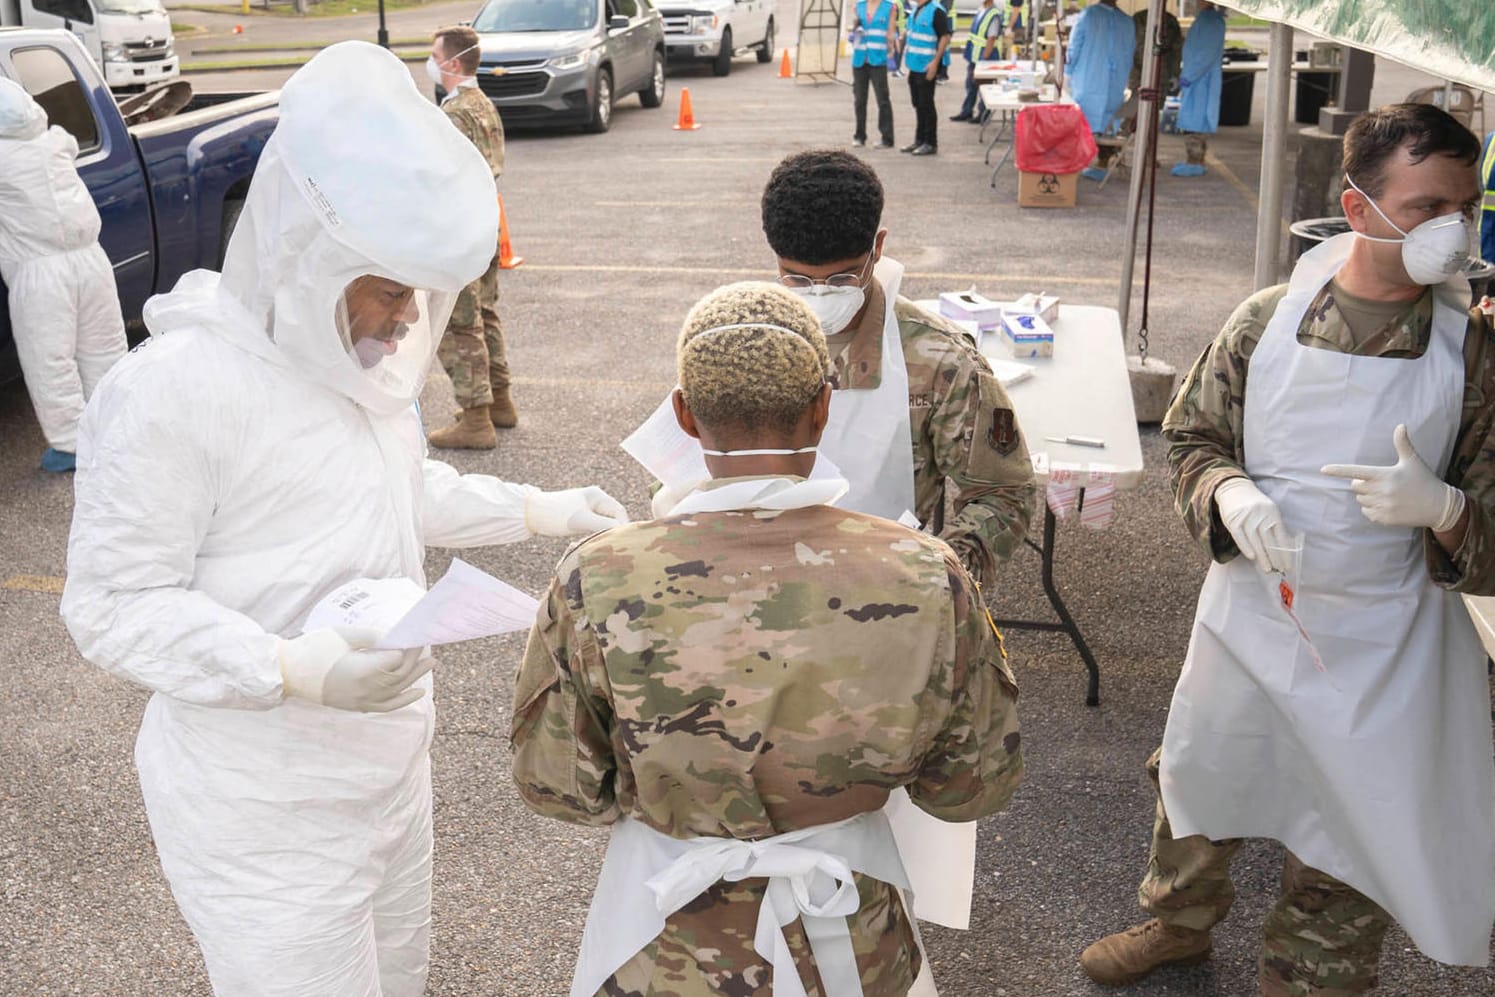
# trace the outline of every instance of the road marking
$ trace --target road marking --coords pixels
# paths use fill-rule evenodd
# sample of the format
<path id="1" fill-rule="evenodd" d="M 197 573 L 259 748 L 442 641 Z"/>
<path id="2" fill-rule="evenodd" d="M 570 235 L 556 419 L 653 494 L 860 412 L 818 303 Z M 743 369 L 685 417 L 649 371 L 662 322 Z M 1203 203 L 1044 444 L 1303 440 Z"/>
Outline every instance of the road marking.
<path id="1" fill-rule="evenodd" d="M 731 267 L 692 267 L 594 264 L 537 264 L 526 262 L 523 270 L 565 273 L 599 272 L 604 273 L 660 274 L 757 277 L 767 279 L 768 273 L 761 268 Z M 904 273 L 904 279 L 924 279 L 968 282 L 979 281 L 1016 284 L 1025 286 L 1070 285 L 1093 285 L 1116 286 L 1117 277 L 1099 277 L 1067 276 L 1050 273 L 1041 275 L 956 272 L 911 272 Z"/>
<path id="2" fill-rule="evenodd" d="M 1257 193 L 1242 181 L 1224 162 L 1220 160 L 1212 153 L 1206 153 L 1206 160 L 1207 164 L 1216 168 L 1228 183 L 1238 191 L 1254 213 L 1259 213 L 1259 201 Z M 1288 238 L 1292 235 L 1287 220 L 1282 220 L 1281 227 L 1283 236 Z"/>
<path id="3" fill-rule="evenodd" d="M 22 574 L 11 576 L 0 583 L 0 589 L 42 593 L 60 595 L 63 591 L 65 579 L 61 577 L 51 576 Z"/>

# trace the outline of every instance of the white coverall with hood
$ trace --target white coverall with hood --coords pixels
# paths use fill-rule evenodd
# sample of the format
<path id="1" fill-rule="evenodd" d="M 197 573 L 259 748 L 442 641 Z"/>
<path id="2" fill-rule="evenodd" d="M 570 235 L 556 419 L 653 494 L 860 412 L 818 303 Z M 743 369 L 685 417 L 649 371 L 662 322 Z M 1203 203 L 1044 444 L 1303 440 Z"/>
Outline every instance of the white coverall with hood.
<path id="1" fill-rule="evenodd" d="M 216 994 L 264 997 L 415 997 L 425 989 L 431 888 L 430 696 L 383 714 L 339 710 L 288 695 L 281 662 L 317 600 L 352 578 L 409 578 L 424 587 L 424 548 L 507 543 L 541 533 L 589 532 L 627 517 L 599 488 L 547 493 L 428 460 L 415 401 L 456 294 L 487 267 L 499 228 L 493 179 L 481 156 L 416 89 L 404 65 L 376 45 L 348 41 L 323 50 L 286 82 L 277 129 L 264 150 L 220 274 L 195 270 L 145 308 L 152 339 L 121 361 L 100 386 L 83 419 L 63 618 L 86 659 L 152 690 L 134 754 L 154 839 L 174 897 L 199 942 Z M 340 303 L 348 282 L 371 273 L 416 289 L 420 308 L 393 352 L 369 366 L 352 354 Z"/>
<path id="2" fill-rule="evenodd" d="M 98 210 L 74 167 L 79 148 L 74 137 L 58 126 L 48 127 L 46 113 L 16 82 L 0 77 L 0 275 L 8 289 L 9 314 L 23 375 L 47 444 L 59 452 L 74 453 L 78 426 L 86 401 L 104 375 L 128 349 L 112 265 L 98 242 L 101 225 Z"/>

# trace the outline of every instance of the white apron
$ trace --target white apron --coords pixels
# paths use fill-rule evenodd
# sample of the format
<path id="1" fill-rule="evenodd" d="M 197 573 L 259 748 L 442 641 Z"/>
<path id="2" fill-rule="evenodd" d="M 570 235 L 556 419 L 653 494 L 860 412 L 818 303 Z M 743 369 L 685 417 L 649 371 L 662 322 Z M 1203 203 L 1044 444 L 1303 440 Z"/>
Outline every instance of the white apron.
<path id="1" fill-rule="evenodd" d="M 911 429 L 908 406 L 908 376 L 894 304 L 903 272 L 902 265 L 884 256 L 873 271 L 884 289 L 886 300 L 879 387 L 868 390 L 834 390 L 828 420 L 818 451 L 834 465 L 834 474 L 846 478 L 850 490 L 836 506 L 895 520 L 915 507 Z M 687 435 L 677 425 L 671 397 L 667 396 L 646 422 L 621 445 L 663 484 L 664 508 L 710 477 L 698 442 Z M 814 477 L 823 476 L 818 465 Z"/>
<path id="2" fill-rule="evenodd" d="M 754 949 L 774 968 L 774 997 L 804 997 L 804 989 L 781 928 L 802 917 L 828 997 L 863 997 L 846 918 L 859 908 L 859 898 L 850 873 L 859 872 L 900 889 L 907 912 L 914 908 L 911 888 L 886 811 L 879 810 L 829 825 L 795 831 L 751 842 L 724 838 L 674 839 L 625 816 L 613 829 L 603 869 L 590 906 L 571 990 L 572 997 L 593 997 L 609 977 L 663 932 L 667 918 L 719 880 L 764 877 L 771 879 L 759 917 Z M 669 510 L 670 515 L 742 509 L 792 509 L 832 503 L 846 491 L 843 479 L 751 479 L 689 493 Z M 908 997 L 938 997 L 930 965 L 912 915 L 908 919 L 923 958 L 923 968 Z M 952 875 L 951 870 L 935 868 L 940 876 Z"/>
<path id="3" fill-rule="evenodd" d="M 1467 287 L 1460 277 L 1436 289 L 1430 346 L 1417 360 L 1354 356 L 1301 346 L 1296 335 L 1309 304 L 1347 259 L 1353 233 L 1326 241 L 1299 260 L 1288 290 L 1251 358 L 1244 405 L 1244 467 L 1265 494 L 1277 503 L 1287 530 L 1305 535 L 1294 608 L 1323 660 L 1321 673 L 1261 571 L 1245 558 L 1212 565 L 1201 591 L 1189 652 L 1172 701 L 1163 746 L 1160 789 L 1176 836 L 1272 837 L 1308 864 L 1352 886 L 1388 910 L 1427 956 L 1449 964 L 1486 965 L 1495 906 L 1495 785 L 1487 679 L 1482 649 L 1458 597 L 1435 587 L 1425 571 L 1420 530 L 1377 525 L 1365 519 L 1348 482 L 1320 472 L 1328 463 L 1393 464 L 1393 428 L 1404 422 L 1418 451 L 1435 471 L 1447 468 L 1458 429 L 1463 396 Z"/>

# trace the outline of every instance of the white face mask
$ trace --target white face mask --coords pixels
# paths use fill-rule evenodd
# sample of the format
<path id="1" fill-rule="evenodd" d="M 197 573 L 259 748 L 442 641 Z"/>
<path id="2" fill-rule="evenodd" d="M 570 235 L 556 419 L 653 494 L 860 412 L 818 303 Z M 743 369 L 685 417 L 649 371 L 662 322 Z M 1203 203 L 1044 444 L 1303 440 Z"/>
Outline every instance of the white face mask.
<path id="1" fill-rule="evenodd" d="M 1356 232 L 1357 236 L 1368 241 L 1391 244 L 1400 243 L 1403 266 L 1410 278 L 1419 285 L 1439 285 L 1463 269 L 1468 262 L 1471 233 L 1470 221 L 1459 211 L 1423 222 L 1409 231 L 1403 230 L 1388 218 L 1376 203 L 1347 175 L 1346 180 L 1350 187 L 1362 195 L 1388 224 L 1401 235 L 1400 239 L 1380 238 Z"/>
<path id="2" fill-rule="evenodd" d="M 860 287 L 843 288 L 817 284 L 809 288 L 794 288 L 793 292 L 800 296 L 819 319 L 823 333 L 828 336 L 836 334 L 846 328 L 865 303 L 865 291 Z"/>
<path id="3" fill-rule="evenodd" d="M 441 85 L 443 76 L 441 69 L 442 64 L 451 62 L 467 52 L 480 46 L 473 45 L 451 56 L 439 63 L 433 53 L 428 58 L 425 64 L 426 74 L 433 84 Z M 456 73 L 463 80 L 476 78 L 462 73 Z"/>

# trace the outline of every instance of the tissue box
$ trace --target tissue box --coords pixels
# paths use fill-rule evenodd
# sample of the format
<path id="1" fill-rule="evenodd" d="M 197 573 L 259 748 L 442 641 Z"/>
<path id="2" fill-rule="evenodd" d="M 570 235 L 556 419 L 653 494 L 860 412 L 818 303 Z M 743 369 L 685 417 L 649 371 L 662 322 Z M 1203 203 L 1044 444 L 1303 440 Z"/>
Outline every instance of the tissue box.
<path id="1" fill-rule="evenodd" d="M 1045 322 L 1057 321 L 1060 301 L 1057 296 L 1053 295 L 1028 293 L 1002 307 L 1004 313 L 1020 313 L 1036 315 Z"/>
<path id="2" fill-rule="evenodd" d="M 995 329 L 1001 322 L 1003 307 L 1001 303 L 990 300 L 972 290 L 965 292 L 947 292 L 940 295 L 940 314 L 944 317 L 960 321 L 973 321 L 980 330 Z"/>
<path id="3" fill-rule="evenodd" d="M 1053 356 L 1054 338 L 1052 328 L 1040 317 L 1034 313 L 1004 312 L 999 332 L 1000 337 L 1015 359 L 1045 358 Z"/>

